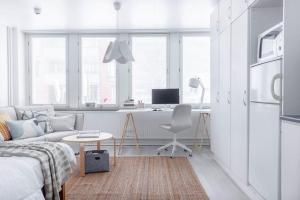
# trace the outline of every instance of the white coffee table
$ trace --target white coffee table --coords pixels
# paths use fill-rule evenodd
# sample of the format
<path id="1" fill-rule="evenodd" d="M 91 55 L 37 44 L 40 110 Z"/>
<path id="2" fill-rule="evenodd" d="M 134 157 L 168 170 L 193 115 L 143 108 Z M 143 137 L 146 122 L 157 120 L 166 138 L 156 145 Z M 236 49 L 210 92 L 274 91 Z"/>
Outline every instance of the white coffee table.
<path id="1" fill-rule="evenodd" d="M 100 150 L 100 142 L 105 140 L 112 139 L 114 144 L 114 156 L 113 161 L 114 159 L 113 165 L 116 165 L 116 141 L 114 137 L 111 133 L 101 132 L 98 138 L 78 138 L 77 135 L 68 136 L 63 138 L 63 141 L 70 142 L 79 143 L 80 147 L 80 176 L 85 176 L 85 144 L 87 143 L 91 143 L 96 142 L 97 146 L 97 150 Z"/>

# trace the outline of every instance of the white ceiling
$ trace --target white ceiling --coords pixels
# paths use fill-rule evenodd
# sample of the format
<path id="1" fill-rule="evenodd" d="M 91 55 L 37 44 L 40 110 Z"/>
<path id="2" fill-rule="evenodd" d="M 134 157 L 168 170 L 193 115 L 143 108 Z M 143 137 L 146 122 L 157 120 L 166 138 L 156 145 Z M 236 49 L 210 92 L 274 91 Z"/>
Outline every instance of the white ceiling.
<path id="1" fill-rule="evenodd" d="M 0 0 L 0 17 L 5 18 L 4 22 L 9 22 L 13 24 L 18 24 L 24 29 L 112 29 L 116 28 L 116 13 L 112 5 L 114 0 Z M 120 28 L 125 29 L 157 29 L 161 28 L 166 29 L 173 28 L 205 28 L 209 27 L 210 13 L 218 0 L 120 0 L 122 3 L 122 8 L 120 12 Z M 42 8 L 42 15 L 35 15 L 33 12 L 33 6 L 38 6 Z"/>

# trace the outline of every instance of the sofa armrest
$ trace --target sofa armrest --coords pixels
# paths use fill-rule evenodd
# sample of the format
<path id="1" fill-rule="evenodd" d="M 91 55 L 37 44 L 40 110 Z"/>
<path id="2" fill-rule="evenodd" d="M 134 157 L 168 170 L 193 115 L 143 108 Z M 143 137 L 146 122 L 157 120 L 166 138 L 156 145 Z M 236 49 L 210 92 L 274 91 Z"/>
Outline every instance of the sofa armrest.
<path id="1" fill-rule="evenodd" d="M 83 130 L 84 122 L 84 114 L 82 113 L 71 113 L 61 112 L 57 112 L 56 111 L 55 116 L 62 116 L 67 115 L 74 114 L 76 118 L 75 121 L 75 128 L 74 126 L 75 130 L 78 130 L 79 131 Z"/>

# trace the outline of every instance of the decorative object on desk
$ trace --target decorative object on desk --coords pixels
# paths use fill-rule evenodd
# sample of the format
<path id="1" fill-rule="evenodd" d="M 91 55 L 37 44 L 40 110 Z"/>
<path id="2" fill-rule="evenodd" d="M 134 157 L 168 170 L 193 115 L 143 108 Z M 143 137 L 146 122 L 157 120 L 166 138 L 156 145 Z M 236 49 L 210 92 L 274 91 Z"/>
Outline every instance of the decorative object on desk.
<path id="1" fill-rule="evenodd" d="M 144 108 L 145 106 L 144 102 L 141 100 L 139 100 L 137 106 L 137 108 Z"/>
<path id="2" fill-rule="evenodd" d="M 123 107 L 121 108 L 126 109 L 136 109 L 137 107 L 135 104 L 135 103 L 134 99 L 130 99 L 126 100 L 123 104 Z"/>
<path id="3" fill-rule="evenodd" d="M 199 85 L 202 89 L 201 97 L 200 102 L 200 108 L 202 108 L 205 94 L 205 88 L 200 78 L 199 77 L 197 78 L 191 78 L 189 82 L 189 87 L 194 89 L 198 89 L 199 87 Z"/>
<path id="4" fill-rule="evenodd" d="M 100 134 L 100 130 L 95 130 L 97 131 L 79 131 L 77 137 L 78 138 L 99 138 Z"/>
<path id="5" fill-rule="evenodd" d="M 106 51 L 103 61 L 103 63 L 108 63 L 114 60 L 121 64 L 126 64 L 129 62 L 135 61 L 134 60 L 134 59 L 131 51 L 128 45 L 127 41 L 123 41 L 119 39 L 121 38 L 117 38 L 114 42 L 110 42 L 110 43 Z M 119 11 L 121 8 L 121 2 L 115 1 L 113 4 L 115 9 L 117 12 L 117 20 L 116 22 L 117 26 L 117 30 L 119 30 Z"/>
<path id="6" fill-rule="evenodd" d="M 96 107 L 96 103 L 92 102 L 86 102 L 85 105 L 87 108 L 95 108 Z"/>

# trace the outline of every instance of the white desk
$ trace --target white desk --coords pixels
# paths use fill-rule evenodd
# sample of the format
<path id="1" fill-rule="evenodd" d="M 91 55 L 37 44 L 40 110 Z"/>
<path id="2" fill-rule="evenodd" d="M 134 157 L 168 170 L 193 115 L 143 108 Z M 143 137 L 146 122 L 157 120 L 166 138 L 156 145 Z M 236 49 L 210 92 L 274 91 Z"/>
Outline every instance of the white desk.
<path id="1" fill-rule="evenodd" d="M 168 108 L 164 108 L 158 111 L 153 111 L 153 109 L 149 108 L 146 108 L 142 109 L 122 109 L 115 112 L 126 113 L 126 116 L 122 131 L 121 141 L 119 147 L 119 154 L 121 153 L 125 138 L 128 131 L 128 126 L 131 122 L 132 123 L 136 144 L 136 148 L 139 149 L 139 135 L 136 128 L 135 120 L 134 115 L 140 113 L 148 113 L 152 115 L 155 114 L 159 115 L 165 113 L 169 113 L 173 112 L 173 109 Z M 198 136 L 201 136 L 201 133 L 205 133 L 209 139 L 208 123 L 210 119 L 210 114 L 211 110 L 209 109 L 192 109 L 192 113 L 199 113 L 196 130 L 194 136 L 194 146 L 197 146 L 196 143 Z M 203 141 L 203 137 L 200 137 L 201 141 L 200 142 L 200 146 L 202 145 Z M 201 120 L 203 120 L 203 126 L 201 126 L 202 130 L 200 128 Z"/>

